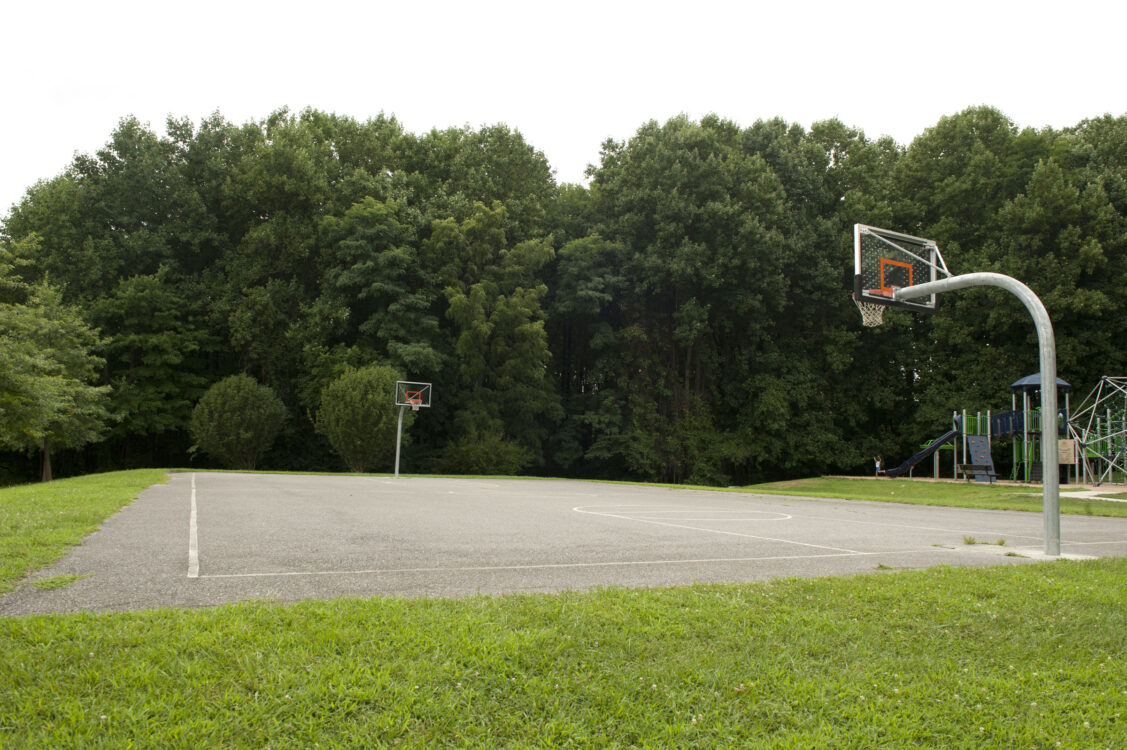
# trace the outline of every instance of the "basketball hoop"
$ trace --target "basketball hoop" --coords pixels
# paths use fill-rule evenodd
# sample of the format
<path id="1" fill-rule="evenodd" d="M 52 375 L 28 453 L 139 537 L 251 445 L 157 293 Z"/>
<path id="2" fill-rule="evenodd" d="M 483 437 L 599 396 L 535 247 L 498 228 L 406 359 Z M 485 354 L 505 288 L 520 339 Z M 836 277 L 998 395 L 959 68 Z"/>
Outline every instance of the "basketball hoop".
<path id="1" fill-rule="evenodd" d="M 399 414 L 396 443 L 395 460 L 395 478 L 399 477 L 400 454 L 402 439 L 402 433 L 405 410 L 409 406 L 414 414 L 422 408 L 427 408 L 431 407 L 432 384 L 428 383 L 404 381 L 397 381 L 396 386 L 394 404 L 399 407 Z"/>
<path id="2" fill-rule="evenodd" d="M 886 305 L 867 301 L 856 300 L 854 301 L 861 313 L 863 326 L 868 327 L 875 327 L 883 324 L 883 315 Z"/>
<path id="3" fill-rule="evenodd" d="M 870 327 L 883 323 L 883 306 L 889 306 L 927 313 L 935 312 L 936 295 L 897 299 L 897 290 L 918 286 L 950 276 L 935 241 L 856 223 L 854 227 L 854 279 L 853 298 L 861 311 L 863 325 Z"/>

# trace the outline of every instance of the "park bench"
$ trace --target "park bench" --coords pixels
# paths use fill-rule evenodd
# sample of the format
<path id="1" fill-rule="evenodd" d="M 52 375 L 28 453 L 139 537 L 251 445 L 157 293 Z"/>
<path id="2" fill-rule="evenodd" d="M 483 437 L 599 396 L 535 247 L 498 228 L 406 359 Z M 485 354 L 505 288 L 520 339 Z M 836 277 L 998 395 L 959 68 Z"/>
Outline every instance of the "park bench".
<path id="1" fill-rule="evenodd" d="M 993 465 L 981 464 L 957 464 L 957 471 L 962 474 L 966 480 L 983 476 L 988 477 L 991 483 L 995 482 L 997 478 Z"/>

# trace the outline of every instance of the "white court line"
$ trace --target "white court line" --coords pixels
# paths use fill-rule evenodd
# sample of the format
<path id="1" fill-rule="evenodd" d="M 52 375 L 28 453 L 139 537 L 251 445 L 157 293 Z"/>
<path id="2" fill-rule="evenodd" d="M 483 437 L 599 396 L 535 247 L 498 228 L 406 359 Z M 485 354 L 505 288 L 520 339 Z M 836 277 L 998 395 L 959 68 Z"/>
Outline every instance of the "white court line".
<path id="1" fill-rule="evenodd" d="M 830 550 L 852 554 L 864 554 L 858 551 L 844 548 L 798 542 L 796 541 L 735 532 L 697 527 L 660 521 L 643 519 L 634 517 L 601 512 L 584 509 L 591 507 L 603 507 L 601 506 L 579 506 L 571 509 L 575 512 L 619 519 L 648 524 L 691 530 L 758 540 L 771 541 L 793 545 Z"/>
<path id="2" fill-rule="evenodd" d="M 213 579 L 273 577 L 324 576 L 340 575 L 430 573 L 508 571 L 640 566 L 751 562 L 867 556 L 878 556 L 920 553 L 920 549 L 867 552 L 852 552 L 837 554 L 818 554 L 725 558 L 710 558 L 679 560 L 612 561 L 581 563 L 556 563 L 521 565 L 375 569 L 324 571 L 308 571 L 212 574 L 201 575 L 200 579 Z M 936 553 L 958 551 L 952 549 L 935 548 Z"/>
<path id="3" fill-rule="evenodd" d="M 794 518 L 801 519 L 818 520 L 839 523 L 846 523 L 893 528 L 899 528 L 918 531 L 931 531 L 969 535 L 973 534 L 982 535 L 996 535 L 1003 534 L 1009 537 L 1015 537 L 1025 539 L 1042 540 L 1043 536 L 1013 533 L 1003 530 L 991 530 L 987 531 L 966 529 L 953 529 L 947 528 L 875 521 L 865 521 L 847 518 L 832 518 L 799 514 Z M 963 510 L 986 510 L 984 509 L 959 509 Z M 1001 512 L 1011 512 L 1009 511 L 997 511 Z"/>
<path id="4" fill-rule="evenodd" d="M 187 578 L 199 578 L 198 543 L 197 520 L 196 476 L 193 472 L 191 480 L 191 495 L 189 529 L 188 568 Z"/>
<path id="5" fill-rule="evenodd" d="M 662 521 L 667 520 L 688 521 L 788 521 L 794 518 L 788 513 L 776 513 L 772 511 L 719 511 L 706 508 L 692 511 L 666 511 L 641 513 L 628 517 L 641 521 Z M 681 518 L 679 513 L 715 513 L 711 518 Z M 729 514 L 734 514 L 736 518 L 731 518 Z M 758 514 L 757 518 L 751 514 Z"/>

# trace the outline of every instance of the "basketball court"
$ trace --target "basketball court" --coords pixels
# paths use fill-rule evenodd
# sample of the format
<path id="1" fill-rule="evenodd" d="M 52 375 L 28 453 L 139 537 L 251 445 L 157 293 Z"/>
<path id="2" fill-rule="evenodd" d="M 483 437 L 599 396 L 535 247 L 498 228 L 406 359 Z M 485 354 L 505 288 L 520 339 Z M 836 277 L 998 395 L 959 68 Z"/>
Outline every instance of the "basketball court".
<path id="1" fill-rule="evenodd" d="M 35 576 L 87 576 L 60 590 L 41 590 L 28 583 L 0 599 L 0 615 L 201 606 L 248 600 L 295 600 L 372 596 L 440 597 L 588 589 L 601 586 L 647 587 L 709 582 L 744 582 L 788 576 L 812 577 L 947 565 L 1023 564 L 1044 559 L 1042 517 L 1034 513 L 987 511 L 556 480 L 175 473 L 168 484 L 151 487 L 54 566 Z M 1127 555 L 1127 519 L 1067 516 L 1062 519 L 1064 554 L 1080 556 Z M 966 537 L 1005 544 L 965 544 Z"/>

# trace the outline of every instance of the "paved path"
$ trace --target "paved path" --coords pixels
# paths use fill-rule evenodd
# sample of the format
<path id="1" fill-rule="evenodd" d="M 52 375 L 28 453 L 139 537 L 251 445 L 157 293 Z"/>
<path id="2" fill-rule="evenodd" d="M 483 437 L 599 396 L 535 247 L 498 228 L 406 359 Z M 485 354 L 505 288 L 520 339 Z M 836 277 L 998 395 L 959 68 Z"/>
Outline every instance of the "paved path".
<path id="1" fill-rule="evenodd" d="M 0 599 L 0 614 L 202 606 L 249 599 L 282 600 L 381 595 L 441 597 L 619 586 L 629 587 L 760 580 L 783 576 L 847 575 L 889 567 L 898 569 L 948 565 L 1024 564 L 1041 557 L 1043 524 L 1040 514 L 973 510 L 563 481 L 182 473 L 146 491 L 56 565 L 35 577 L 69 574 L 89 576 L 62 589 L 43 591 L 28 583 Z M 1089 556 L 1127 555 L 1127 519 L 1063 516 L 1063 552 Z M 1005 545 L 963 543 L 966 537 Z"/>
<path id="2" fill-rule="evenodd" d="M 1114 497 L 1111 495 L 1122 495 L 1127 494 L 1127 488 L 1122 485 L 1103 485 L 1102 487 L 1075 491 L 1066 490 L 1061 493 L 1061 497 L 1065 497 L 1091 499 L 1095 499 L 1112 502 L 1127 502 L 1124 497 Z"/>

